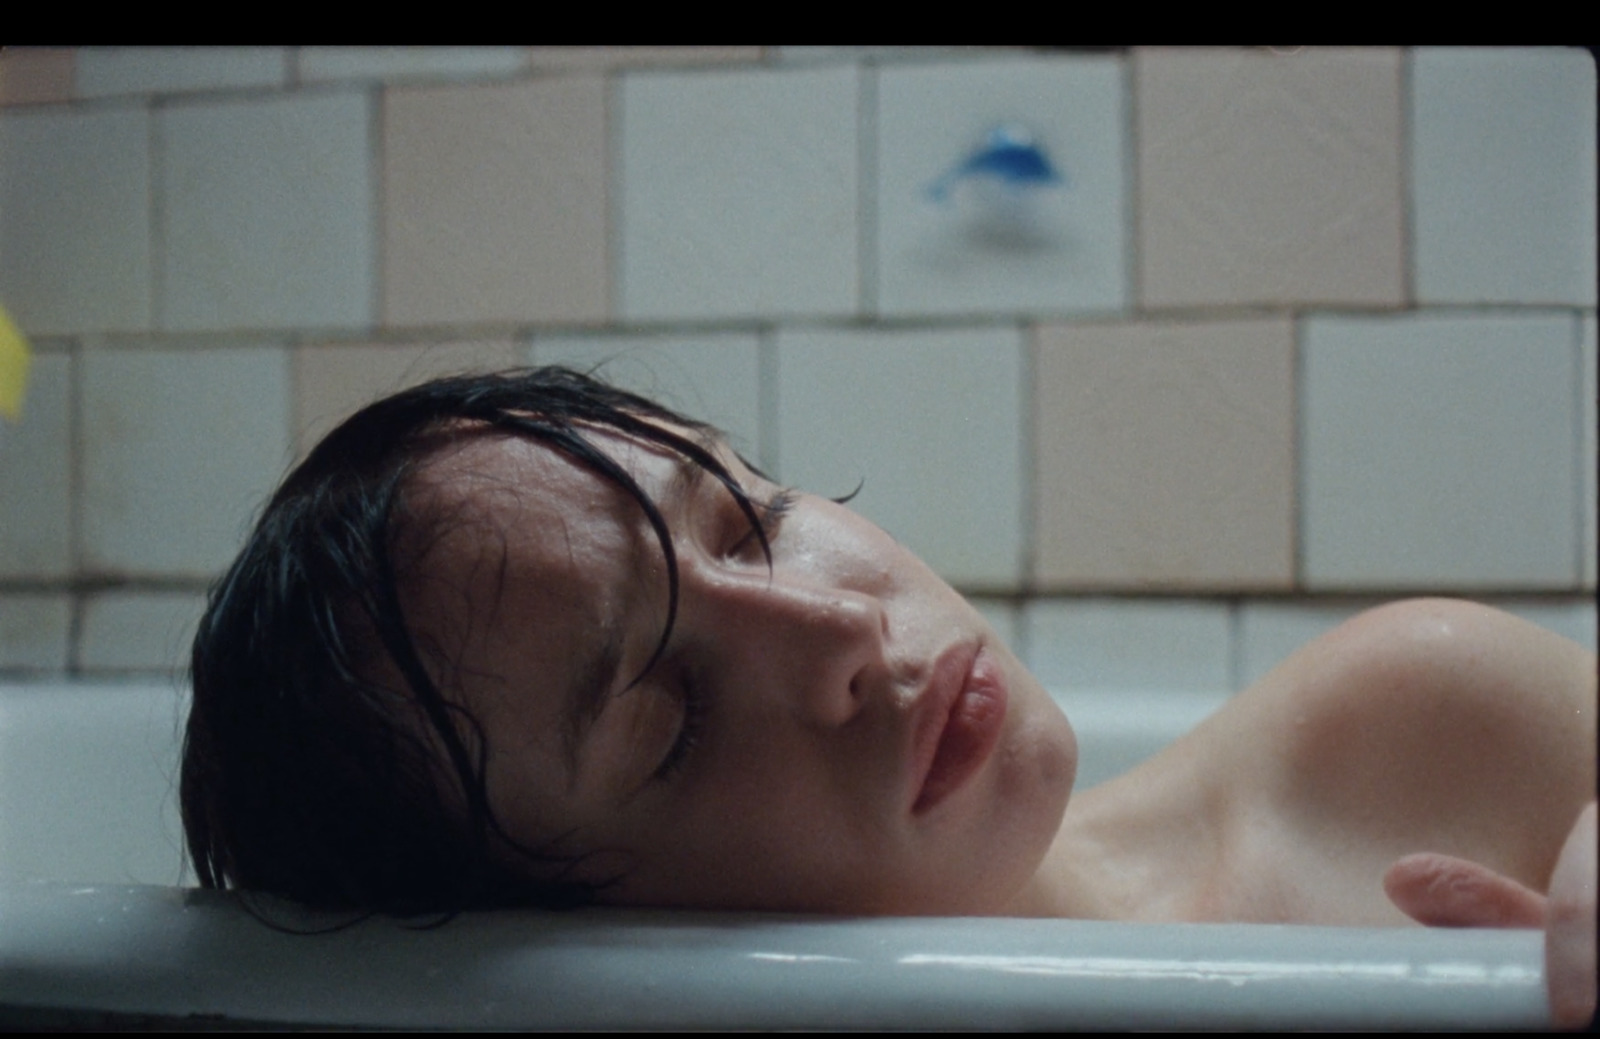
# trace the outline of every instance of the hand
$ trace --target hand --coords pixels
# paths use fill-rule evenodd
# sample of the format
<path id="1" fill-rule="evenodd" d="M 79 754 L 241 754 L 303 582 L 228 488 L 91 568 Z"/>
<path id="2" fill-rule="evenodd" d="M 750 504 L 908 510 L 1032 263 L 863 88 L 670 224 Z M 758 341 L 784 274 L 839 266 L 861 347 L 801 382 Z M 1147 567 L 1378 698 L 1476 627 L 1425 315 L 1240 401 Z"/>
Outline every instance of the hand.
<path id="1" fill-rule="evenodd" d="M 1404 913 L 1428 927 L 1456 927 L 1544 928 L 1546 922 L 1547 897 L 1476 862 L 1436 853 L 1421 853 L 1405 856 L 1392 865 L 1383 877 L 1384 890 L 1392 902 Z"/>
<path id="2" fill-rule="evenodd" d="M 1547 897 L 1478 863 L 1436 853 L 1413 854 L 1400 859 L 1384 874 L 1384 890 L 1392 902 L 1409 916 L 1428 926 L 1544 928 L 1546 980 L 1554 1025 L 1571 1029 L 1589 1024 L 1596 1009 L 1596 928 L 1597 806 L 1592 802 L 1579 816 L 1561 852 L 1551 879 Z"/>

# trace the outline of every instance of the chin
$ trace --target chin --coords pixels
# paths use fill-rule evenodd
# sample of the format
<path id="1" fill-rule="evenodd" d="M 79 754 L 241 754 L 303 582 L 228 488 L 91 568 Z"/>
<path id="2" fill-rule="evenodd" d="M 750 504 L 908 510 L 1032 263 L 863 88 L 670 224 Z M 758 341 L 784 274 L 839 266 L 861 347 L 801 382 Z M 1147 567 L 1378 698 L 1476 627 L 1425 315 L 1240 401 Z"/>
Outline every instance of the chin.
<path id="1" fill-rule="evenodd" d="M 1008 871 L 1009 886 L 996 885 L 995 900 L 984 908 L 987 913 L 1001 913 L 1035 876 L 1057 836 L 1074 787 L 1078 762 L 1077 736 L 1059 706 L 1040 689 L 1041 708 L 1000 752 L 1008 755 L 998 776 L 998 803 L 1008 808 L 1006 841 L 1003 845 L 997 837 L 995 846 L 1013 849 L 1014 871 Z"/>

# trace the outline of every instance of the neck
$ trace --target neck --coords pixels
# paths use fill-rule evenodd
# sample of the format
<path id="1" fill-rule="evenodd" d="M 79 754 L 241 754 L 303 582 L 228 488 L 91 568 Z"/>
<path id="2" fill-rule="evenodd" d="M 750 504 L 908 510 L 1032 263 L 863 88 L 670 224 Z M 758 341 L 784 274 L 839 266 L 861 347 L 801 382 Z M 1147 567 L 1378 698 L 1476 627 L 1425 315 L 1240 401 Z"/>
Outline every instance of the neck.
<path id="1" fill-rule="evenodd" d="M 1064 814 L 1061 827 L 1034 876 L 1005 909 L 1003 915 L 1137 921 L 1176 921 L 1209 919 L 1219 862 L 1221 821 L 1213 799 L 1170 769 L 1142 768 L 1073 798 Z"/>

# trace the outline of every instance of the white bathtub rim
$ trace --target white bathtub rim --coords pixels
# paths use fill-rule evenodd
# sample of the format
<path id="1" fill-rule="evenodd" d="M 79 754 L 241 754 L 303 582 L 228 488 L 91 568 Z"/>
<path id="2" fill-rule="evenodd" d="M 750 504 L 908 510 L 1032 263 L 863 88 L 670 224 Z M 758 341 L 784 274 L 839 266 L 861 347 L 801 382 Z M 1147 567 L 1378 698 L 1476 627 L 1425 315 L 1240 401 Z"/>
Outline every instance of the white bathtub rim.
<path id="1" fill-rule="evenodd" d="M 468 914 L 432 931 L 377 918 L 329 935 L 289 935 L 270 930 L 224 896 L 175 887 L 32 884 L 0 886 L 0 1006 L 315 1025 L 426 1028 L 1061 1028 L 1290 1028 L 1524 1028 L 1547 1026 L 1539 931 L 1330 928 L 1281 925 L 1148 925 L 1062 920 L 892 918 L 839 919 L 601 909 L 562 913 L 524 911 Z"/>

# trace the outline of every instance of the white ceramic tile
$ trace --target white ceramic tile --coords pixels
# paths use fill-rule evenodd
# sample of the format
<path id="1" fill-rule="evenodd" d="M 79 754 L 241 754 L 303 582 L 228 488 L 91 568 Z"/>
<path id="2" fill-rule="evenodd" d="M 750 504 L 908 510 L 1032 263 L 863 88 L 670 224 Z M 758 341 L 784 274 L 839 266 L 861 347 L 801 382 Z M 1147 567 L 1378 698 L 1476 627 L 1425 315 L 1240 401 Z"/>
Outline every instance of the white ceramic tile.
<path id="1" fill-rule="evenodd" d="M 1580 323 L 1581 396 L 1580 427 L 1582 437 L 1578 461 L 1580 470 L 1580 505 L 1582 509 L 1581 562 L 1583 587 L 1594 590 L 1597 583 L 1597 552 L 1600 548 L 1597 536 L 1597 471 L 1600 467 L 1600 447 L 1597 443 L 1597 435 L 1600 431 L 1600 418 L 1597 414 L 1597 397 L 1600 393 L 1597 383 L 1597 316 L 1592 312 L 1582 316 Z"/>
<path id="2" fill-rule="evenodd" d="M 830 63 L 871 60 L 880 62 L 914 60 L 976 54 L 986 50 L 992 51 L 997 48 L 983 48 L 971 45 L 814 45 L 810 46 L 779 46 L 770 48 L 775 59 L 787 63 Z"/>
<path id="3" fill-rule="evenodd" d="M 242 87 L 280 87 L 288 80 L 288 59 L 283 47 L 85 47 L 78 51 L 78 93 L 84 97 L 106 97 L 114 94 L 167 93 Z"/>
<path id="4" fill-rule="evenodd" d="M 1124 95 L 1121 60 L 1108 56 L 1014 58 L 886 67 L 878 75 L 876 208 L 878 223 L 878 311 L 891 315 L 1017 311 L 1056 313 L 1120 310 L 1127 295 L 1125 261 Z M 941 202 L 930 196 L 931 187 L 984 143 L 992 129 L 1010 123 L 1028 132 L 1066 182 L 1019 191 L 979 178 L 959 178 Z"/>
<path id="5" fill-rule="evenodd" d="M 1004 644 L 1020 657 L 1024 651 L 1020 641 L 1021 636 L 1020 609 L 1013 601 L 981 597 L 970 597 L 969 602 L 991 626 Z"/>
<path id="6" fill-rule="evenodd" d="M 580 71 L 601 71 L 627 67 L 702 66 L 733 64 L 751 64 L 761 61 L 768 48 L 745 45 L 721 46 L 698 46 L 686 45 L 670 46 L 614 45 L 601 46 L 541 45 L 524 48 L 527 59 L 534 68 L 541 70 Z"/>
<path id="7" fill-rule="evenodd" d="M 151 324 L 150 127 L 147 112 L 127 109 L 88 111 L 50 109 L 0 113 L 0 298 L 25 332 L 32 335 L 100 330 L 145 330 Z"/>
<path id="8" fill-rule="evenodd" d="M 4 429 L 0 443 L 0 577 L 61 577 L 70 573 L 71 359 L 67 354 L 41 353 L 34 356 L 23 406 L 22 422 Z"/>
<path id="9" fill-rule="evenodd" d="M 1246 602 L 1240 606 L 1240 648 L 1236 686 L 1241 689 L 1252 685 L 1300 648 L 1366 609 L 1380 604 L 1383 600 L 1341 600 L 1322 602 L 1313 600 L 1308 602 Z"/>
<path id="10" fill-rule="evenodd" d="M 298 54 L 298 74 L 302 81 L 313 82 L 361 79 L 460 79 L 511 74 L 523 69 L 525 58 L 522 48 L 507 46 L 470 47 L 339 47 L 305 47 Z"/>
<path id="11" fill-rule="evenodd" d="M 293 427 L 297 457 L 303 457 L 339 423 L 364 406 L 406 388 L 442 376 L 501 370 L 526 363 L 525 350 L 508 340 L 481 340 L 418 344 L 394 343 L 304 343 L 293 349 L 294 403 Z"/>
<path id="12" fill-rule="evenodd" d="M 369 100 L 360 92 L 307 92 L 278 98 L 175 106 L 161 111 L 159 129 L 164 145 L 160 193 L 164 245 L 161 323 L 169 329 L 275 328 L 299 326 L 363 326 L 370 322 L 373 299 L 373 174 L 370 167 Z"/>
<path id="13" fill-rule="evenodd" d="M 1230 624 L 1227 605 L 1193 600 L 1037 599 L 1023 610 L 1030 669 L 1048 688 L 1141 689 L 1181 689 L 1205 692 L 1230 689 Z"/>
<path id="14" fill-rule="evenodd" d="M 671 318 L 850 313 L 857 307 L 857 71 L 852 67 L 627 73 L 620 94 L 621 129 L 619 298 L 624 316 Z"/>
<path id="15" fill-rule="evenodd" d="M 0 105 L 44 104 L 68 101 L 74 97 L 74 78 L 75 50 L 63 47 L 25 47 L 6 46 L 0 53 Z"/>
<path id="16" fill-rule="evenodd" d="M 81 358 L 83 382 L 82 523 L 86 566 L 94 571 L 210 577 L 231 561 L 243 539 L 247 522 L 282 475 L 289 457 L 289 357 L 281 346 L 87 351 Z"/>
<path id="17" fill-rule="evenodd" d="M 78 667 L 89 670 L 180 671 L 187 663 L 196 627 L 206 601 L 202 592 L 110 592 L 90 596 L 84 604 L 83 628 L 78 649 Z"/>
<path id="18" fill-rule="evenodd" d="M 1497 607 L 1585 646 L 1592 651 L 1597 650 L 1597 610 L 1594 598 L 1588 597 L 1562 601 L 1530 601 L 1508 600 L 1504 601 L 1486 600 L 1488 604 Z"/>
<path id="19" fill-rule="evenodd" d="M 771 461 L 762 450 L 759 339 L 754 333 L 708 333 L 658 336 L 638 335 L 537 335 L 532 343 L 532 358 L 536 364 L 562 364 L 595 374 L 625 389 L 644 395 L 689 417 L 711 423 L 727 433 L 734 448 L 761 466 Z"/>
<path id="20" fill-rule="evenodd" d="M 384 92 L 382 128 L 382 223 L 383 321 L 391 326 L 476 322 L 533 322 L 549 326 L 598 324 L 608 315 L 607 222 L 607 84 L 599 75 L 542 77 L 510 83 L 391 88 Z"/>
<path id="21" fill-rule="evenodd" d="M 1297 48 L 1291 54 L 1262 48 L 1141 48 L 1133 53 L 1137 168 L 1137 256 L 1140 303 L 1146 307 L 1303 307 L 1311 303 L 1393 307 L 1405 302 L 1403 115 L 1403 54 L 1398 48 Z"/>
<path id="22" fill-rule="evenodd" d="M 1575 487 L 1576 409 L 1573 318 L 1566 314 L 1501 315 L 1425 314 L 1387 317 L 1311 317 L 1303 325 L 1302 504 L 1304 581 L 1311 588 L 1571 588 L 1578 576 Z"/>
<path id="23" fill-rule="evenodd" d="M 863 484 L 850 506 L 884 527 L 950 581 L 972 588 L 1013 589 L 1021 577 L 1021 439 L 1024 426 L 1021 395 L 1021 336 L 1014 328 L 876 332 L 860 330 L 778 332 L 777 476 L 822 496 L 844 495 Z"/>
<path id="24" fill-rule="evenodd" d="M 1287 316 L 1230 320 L 1037 324 L 1033 382 L 1033 567 L 1039 586 L 1055 590 L 1190 590 L 1290 588 L 1294 580 L 1295 446 L 1294 324 Z"/>
<path id="25" fill-rule="evenodd" d="M 67 667 L 71 617 L 70 595 L 63 593 L 9 593 L 0 595 L 0 670 L 61 672 Z"/>
<path id="26" fill-rule="evenodd" d="M 1594 57 L 1576 48 L 1419 49 L 1412 60 L 1412 180 L 1417 298 L 1422 302 L 1596 303 L 1596 75 Z"/>

